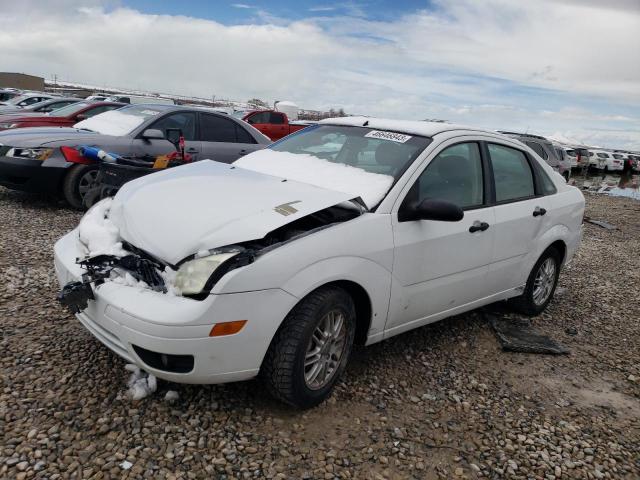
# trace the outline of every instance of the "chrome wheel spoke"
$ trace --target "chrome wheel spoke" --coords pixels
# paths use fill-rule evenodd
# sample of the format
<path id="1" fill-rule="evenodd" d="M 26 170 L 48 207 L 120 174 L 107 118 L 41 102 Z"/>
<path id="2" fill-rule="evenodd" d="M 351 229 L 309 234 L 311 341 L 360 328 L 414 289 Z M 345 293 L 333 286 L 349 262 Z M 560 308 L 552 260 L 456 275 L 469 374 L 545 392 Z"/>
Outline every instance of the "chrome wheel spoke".
<path id="1" fill-rule="evenodd" d="M 533 300 L 537 305 L 541 305 L 546 301 L 547 301 L 553 289 L 555 283 L 556 271 L 556 264 L 552 258 L 547 258 L 540 266 L 536 274 L 533 285 Z"/>

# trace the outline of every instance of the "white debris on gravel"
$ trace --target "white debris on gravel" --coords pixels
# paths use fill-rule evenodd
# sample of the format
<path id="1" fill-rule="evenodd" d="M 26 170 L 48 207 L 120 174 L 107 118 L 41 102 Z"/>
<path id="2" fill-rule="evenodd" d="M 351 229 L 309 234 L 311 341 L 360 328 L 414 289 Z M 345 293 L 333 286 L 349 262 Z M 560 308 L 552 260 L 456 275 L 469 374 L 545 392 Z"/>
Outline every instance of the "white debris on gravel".
<path id="1" fill-rule="evenodd" d="M 133 465 L 132 463 L 126 460 L 124 460 L 124 461 L 120 463 L 120 467 L 124 470 L 130 470 Z"/>
<path id="2" fill-rule="evenodd" d="M 178 400 L 179 396 L 178 392 L 173 390 L 168 390 L 165 395 L 164 400 L 169 402 L 173 402 L 177 400 Z"/>
<path id="3" fill-rule="evenodd" d="M 305 183 L 331 190 L 347 193 L 361 197 L 368 208 L 372 208 L 379 203 L 392 185 L 394 180 L 393 176 L 369 172 L 359 168 L 343 164 L 330 162 L 308 154 L 296 154 L 288 152 L 281 152 L 265 149 L 253 153 L 241 158 L 233 163 L 238 167 L 274 176 Z"/>
<path id="4" fill-rule="evenodd" d="M 134 364 L 126 364 L 125 369 L 132 372 L 127 384 L 128 388 L 127 395 L 130 399 L 135 401 L 143 399 L 152 394 L 157 390 L 157 381 L 154 375 L 144 371 Z"/>
<path id="5" fill-rule="evenodd" d="M 87 212 L 81 220 L 78 228 L 80 244 L 83 248 L 85 254 L 91 257 L 104 254 L 107 255 L 124 256 L 128 253 L 123 249 L 118 229 L 108 217 L 112 202 L 112 198 L 108 198 L 99 202 Z"/>

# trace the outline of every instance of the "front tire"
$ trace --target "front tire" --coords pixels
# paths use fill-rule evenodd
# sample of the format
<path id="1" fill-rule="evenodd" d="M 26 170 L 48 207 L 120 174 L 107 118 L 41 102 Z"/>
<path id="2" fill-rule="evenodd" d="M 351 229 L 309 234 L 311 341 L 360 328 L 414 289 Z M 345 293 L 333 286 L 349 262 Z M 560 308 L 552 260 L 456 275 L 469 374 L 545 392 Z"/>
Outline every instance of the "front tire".
<path id="1" fill-rule="evenodd" d="M 298 408 L 309 408 L 317 405 L 327 398 L 346 366 L 354 340 L 356 321 L 355 307 L 352 298 L 342 289 L 335 287 L 323 287 L 311 293 L 295 306 L 287 316 L 273 339 L 263 362 L 260 375 L 267 389 L 275 398 Z"/>
<path id="2" fill-rule="evenodd" d="M 62 191 L 64 198 L 70 206 L 76 209 L 83 209 L 83 197 L 93 185 L 98 173 L 98 165 L 93 165 L 78 164 L 69 168 L 64 178 Z"/>
<path id="3" fill-rule="evenodd" d="M 511 300 L 510 302 L 514 309 L 526 315 L 533 316 L 538 315 L 544 311 L 552 299 L 557 285 L 561 264 L 561 255 L 555 248 L 551 247 L 545 251 L 535 264 L 528 278 L 524 291 L 522 295 Z"/>

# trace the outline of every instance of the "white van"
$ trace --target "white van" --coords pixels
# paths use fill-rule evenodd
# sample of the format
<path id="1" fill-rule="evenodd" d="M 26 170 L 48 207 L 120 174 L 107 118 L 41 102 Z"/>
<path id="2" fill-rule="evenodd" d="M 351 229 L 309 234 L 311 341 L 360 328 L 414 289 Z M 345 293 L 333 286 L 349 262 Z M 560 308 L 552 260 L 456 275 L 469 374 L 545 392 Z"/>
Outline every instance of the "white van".
<path id="1" fill-rule="evenodd" d="M 128 95 L 115 95 L 110 97 L 106 100 L 116 102 L 132 104 L 155 104 L 174 105 L 175 101 L 171 99 L 159 97 L 144 96 Z"/>

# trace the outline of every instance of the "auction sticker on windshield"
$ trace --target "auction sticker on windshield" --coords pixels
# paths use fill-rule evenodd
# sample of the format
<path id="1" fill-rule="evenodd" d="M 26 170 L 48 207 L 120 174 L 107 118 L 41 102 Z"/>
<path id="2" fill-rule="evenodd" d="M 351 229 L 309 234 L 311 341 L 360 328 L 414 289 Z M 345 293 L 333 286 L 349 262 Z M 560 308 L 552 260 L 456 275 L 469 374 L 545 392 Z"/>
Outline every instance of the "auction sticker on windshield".
<path id="1" fill-rule="evenodd" d="M 413 137 L 411 136 L 393 132 L 383 131 L 379 131 L 373 130 L 364 135 L 365 137 L 372 138 L 388 140 L 393 141 L 399 143 L 404 143 Z"/>

